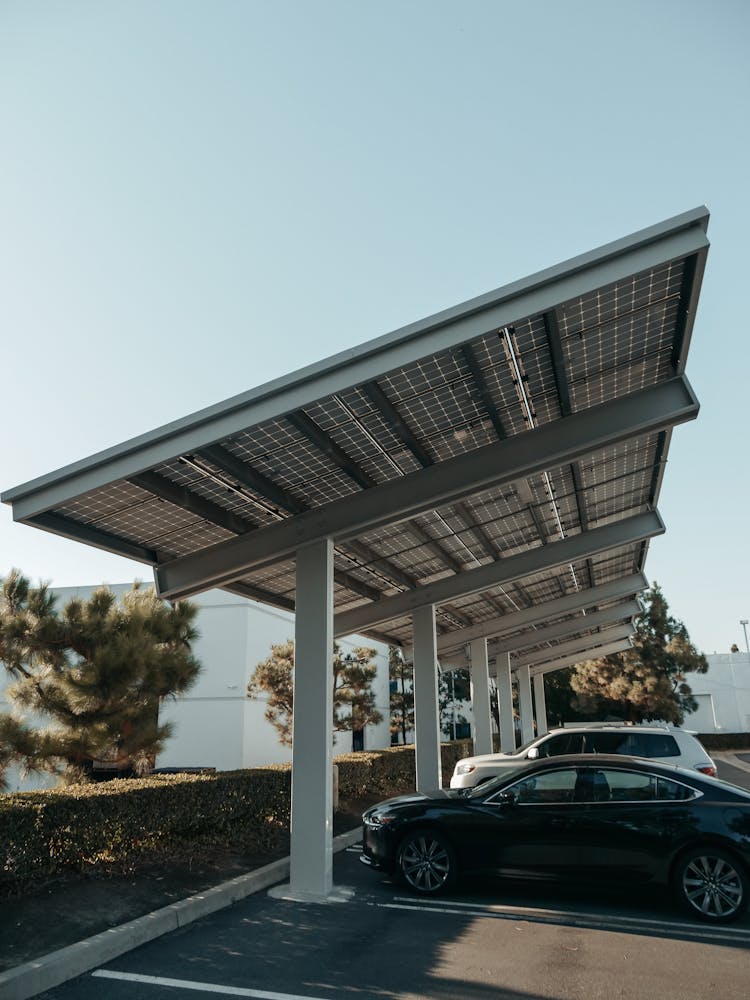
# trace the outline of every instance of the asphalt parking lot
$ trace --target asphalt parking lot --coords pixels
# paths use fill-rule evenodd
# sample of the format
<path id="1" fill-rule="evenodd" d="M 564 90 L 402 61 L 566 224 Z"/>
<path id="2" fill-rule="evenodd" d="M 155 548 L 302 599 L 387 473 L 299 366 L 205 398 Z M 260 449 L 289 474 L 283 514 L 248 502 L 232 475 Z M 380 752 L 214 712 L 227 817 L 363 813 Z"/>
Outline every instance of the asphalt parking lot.
<path id="1" fill-rule="evenodd" d="M 261 893 L 137 949 L 88 974 L 42 995 L 57 1000 L 158 1000 L 162 998 L 231 996 L 293 1000 L 388 1000 L 420 998 L 544 1000 L 634 999 L 657 994 L 662 1000 L 710 997 L 714 1000 L 737 1000 L 748 995 L 750 976 L 750 915 L 727 928 L 711 927 L 686 919 L 659 893 L 595 888 L 580 890 L 486 880 L 462 886 L 460 891 L 441 900 L 423 901 L 360 864 L 356 845 L 335 857 L 334 877 L 345 901 L 325 905 L 293 903 Z"/>
<path id="2" fill-rule="evenodd" d="M 47 998 L 137 1000 L 218 995 L 293 1000 L 452 998 L 499 998 L 561 1000 L 588 998 L 640 998 L 652 994 L 665 998 L 708 997 L 731 1000 L 746 996 L 750 965 L 750 919 L 726 929 L 708 928 L 683 918 L 656 896 L 645 900 L 636 894 L 544 889 L 482 883 L 438 902 L 422 902 L 360 864 L 356 847 L 336 856 L 335 883 L 353 892 L 347 902 L 322 905 L 292 903 L 260 894 L 132 952 L 87 975 L 43 995 Z"/>

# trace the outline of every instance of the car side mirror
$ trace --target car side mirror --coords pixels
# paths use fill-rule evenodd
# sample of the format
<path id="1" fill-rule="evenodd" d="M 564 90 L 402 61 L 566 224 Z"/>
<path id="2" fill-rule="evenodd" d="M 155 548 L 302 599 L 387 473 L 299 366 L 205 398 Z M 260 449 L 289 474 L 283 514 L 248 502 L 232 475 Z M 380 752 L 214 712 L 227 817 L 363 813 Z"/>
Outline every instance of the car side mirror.
<path id="1" fill-rule="evenodd" d="M 535 760 L 539 758 L 540 752 L 538 747 L 533 747 L 528 750 L 527 755 L 527 759 L 531 760 Z"/>

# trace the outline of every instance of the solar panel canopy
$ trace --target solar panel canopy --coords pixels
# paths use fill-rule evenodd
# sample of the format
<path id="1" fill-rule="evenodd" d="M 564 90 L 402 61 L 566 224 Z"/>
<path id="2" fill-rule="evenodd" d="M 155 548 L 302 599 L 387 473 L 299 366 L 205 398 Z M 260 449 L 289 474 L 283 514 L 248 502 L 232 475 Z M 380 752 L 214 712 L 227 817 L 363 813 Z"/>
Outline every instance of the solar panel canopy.
<path id="1" fill-rule="evenodd" d="M 698 403 L 684 373 L 708 246 L 706 208 L 698 208 L 226 401 L 2 494 L 19 521 L 151 564 L 160 594 L 172 600 L 217 586 L 284 609 L 295 609 L 295 559 L 299 547 L 328 536 L 334 540 L 336 634 L 359 633 L 406 647 L 410 642 L 414 608 L 434 604 L 440 655 L 460 664 L 462 648 L 471 638 L 494 636 L 489 655 L 508 654 L 514 662 L 543 666 L 627 643 L 627 624 L 636 612 L 631 598 L 647 585 L 643 573 L 650 539 L 665 529 L 656 509 L 673 427 L 698 415 Z"/>

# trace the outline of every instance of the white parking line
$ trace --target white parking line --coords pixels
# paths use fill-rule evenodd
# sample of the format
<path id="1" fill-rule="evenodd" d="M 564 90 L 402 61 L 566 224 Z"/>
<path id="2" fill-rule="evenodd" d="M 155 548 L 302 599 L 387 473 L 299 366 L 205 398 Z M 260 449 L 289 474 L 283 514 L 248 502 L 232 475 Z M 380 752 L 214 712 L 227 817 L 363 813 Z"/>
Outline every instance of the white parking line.
<path id="1" fill-rule="evenodd" d="M 238 997 L 253 998 L 257 1000 L 330 1000 L 330 998 L 313 997 L 309 995 L 290 994 L 209 983 L 176 979 L 138 974 L 105 970 L 96 970 L 91 975 L 96 977 L 178 989 L 197 991 Z"/>
<path id="2" fill-rule="evenodd" d="M 539 922 L 568 921 L 575 923 L 584 922 L 598 929 L 611 930 L 632 930 L 676 932 L 685 936 L 726 942 L 728 937 L 750 943 L 750 930 L 743 928 L 733 928 L 722 925 L 720 929 L 707 924 L 669 922 L 662 920 L 623 916 L 599 916 L 585 912 L 516 907 L 499 904 L 479 904 L 457 901 L 422 900 L 418 903 L 407 897 L 394 897 L 393 902 L 385 903 L 375 902 L 376 907 L 383 908 L 468 916 L 484 916 L 497 919 L 519 919 Z"/>

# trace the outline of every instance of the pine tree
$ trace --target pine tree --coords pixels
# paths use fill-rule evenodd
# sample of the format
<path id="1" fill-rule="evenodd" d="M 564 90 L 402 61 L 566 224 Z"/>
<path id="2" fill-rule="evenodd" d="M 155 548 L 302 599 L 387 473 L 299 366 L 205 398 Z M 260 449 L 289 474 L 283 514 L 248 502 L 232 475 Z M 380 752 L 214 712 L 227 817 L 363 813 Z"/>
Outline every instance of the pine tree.
<path id="1" fill-rule="evenodd" d="M 407 740 L 407 734 L 414 729 L 413 666 L 406 662 L 399 647 L 391 645 L 388 649 L 389 665 L 390 707 L 390 728 L 392 742 L 406 744 Z"/>
<path id="2" fill-rule="evenodd" d="M 709 667 L 706 659 L 692 643 L 685 625 L 670 615 L 667 603 L 657 584 L 646 594 L 644 611 L 636 620 L 636 631 L 632 650 L 577 665 L 571 679 L 571 686 L 576 696 L 573 702 L 574 708 L 596 718 L 620 717 L 633 722 L 658 719 L 676 724 L 682 723 L 685 715 L 698 707 L 686 678 L 687 673 L 705 673 Z"/>
<path id="3" fill-rule="evenodd" d="M 376 708 L 372 685 L 378 669 L 371 661 L 377 653 L 374 648 L 356 647 L 350 656 L 344 657 L 336 642 L 332 661 L 333 677 L 333 731 L 347 731 L 358 730 L 381 721 L 383 716 Z M 256 700 L 266 699 L 265 719 L 276 729 L 281 745 L 292 746 L 294 697 L 293 685 L 294 663 L 294 643 L 291 639 L 279 644 L 271 644 L 271 655 L 257 665 L 247 686 L 247 697 Z"/>
<path id="4" fill-rule="evenodd" d="M 87 600 L 73 599 L 58 613 L 55 597 L 45 584 L 35 587 L 16 569 L 0 585 L 0 658 L 12 680 L 6 693 L 16 712 L 0 717 L 0 765 L 15 761 L 32 770 L 45 770 L 62 775 L 67 781 L 90 778 L 96 761 L 106 762 L 120 770 L 146 770 L 171 733 L 171 725 L 158 722 L 159 702 L 189 690 L 201 667 L 190 651 L 197 634 L 193 624 L 198 608 L 184 601 L 170 606 L 158 599 L 152 588 L 133 587 L 120 602 L 109 588 L 101 587 Z"/>

